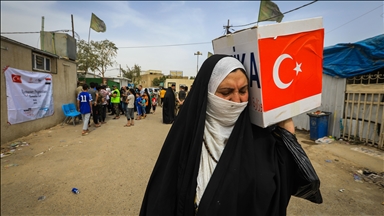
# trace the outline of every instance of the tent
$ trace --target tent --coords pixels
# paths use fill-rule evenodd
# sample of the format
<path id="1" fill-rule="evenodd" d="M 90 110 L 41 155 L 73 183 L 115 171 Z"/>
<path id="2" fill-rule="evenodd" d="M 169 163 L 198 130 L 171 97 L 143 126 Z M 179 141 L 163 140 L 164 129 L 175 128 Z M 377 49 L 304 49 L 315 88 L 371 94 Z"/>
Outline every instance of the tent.
<path id="1" fill-rule="evenodd" d="M 375 71 L 379 69 L 384 68 L 384 34 L 382 34 L 377 36 L 353 43 L 342 43 L 327 47 L 324 48 L 323 55 L 323 73 L 332 76 L 332 77 L 347 78 L 365 74 Z"/>

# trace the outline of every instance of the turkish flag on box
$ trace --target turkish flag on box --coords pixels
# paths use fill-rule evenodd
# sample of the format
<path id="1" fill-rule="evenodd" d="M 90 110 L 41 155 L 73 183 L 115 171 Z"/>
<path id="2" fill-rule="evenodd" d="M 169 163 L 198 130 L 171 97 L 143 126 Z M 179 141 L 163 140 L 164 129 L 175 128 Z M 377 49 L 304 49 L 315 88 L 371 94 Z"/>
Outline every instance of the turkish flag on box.
<path id="1" fill-rule="evenodd" d="M 314 18 L 312 19 L 302 20 L 255 27 L 235 32 L 213 40 L 213 48 L 215 54 L 226 54 L 234 56 L 241 61 L 246 69 L 250 82 L 250 96 L 249 103 L 251 120 L 254 124 L 265 127 L 308 111 L 321 106 L 322 76 L 323 42 L 324 38 L 324 30 L 322 27 L 322 18 Z"/>

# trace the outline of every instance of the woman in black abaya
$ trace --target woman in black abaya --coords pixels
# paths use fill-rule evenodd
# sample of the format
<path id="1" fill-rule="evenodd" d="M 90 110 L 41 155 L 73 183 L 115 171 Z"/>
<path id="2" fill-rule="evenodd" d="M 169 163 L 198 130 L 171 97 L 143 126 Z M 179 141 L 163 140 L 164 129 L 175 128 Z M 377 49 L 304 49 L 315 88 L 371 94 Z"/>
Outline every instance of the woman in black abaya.
<path id="1" fill-rule="evenodd" d="M 173 123 L 175 116 L 175 97 L 174 92 L 172 87 L 168 87 L 168 88 L 166 91 L 166 93 L 163 99 L 163 105 L 162 109 L 163 119 L 163 123 L 168 124 L 169 124 Z"/>
<path id="2" fill-rule="evenodd" d="M 279 137 L 273 136 L 276 131 L 275 127 L 263 128 L 251 124 L 248 109 L 248 82 L 243 65 L 235 58 L 224 55 L 213 55 L 204 62 L 193 84 L 193 88 L 186 99 L 177 119 L 173 124 L 165 141 L 148 183 L 141 208 L 140 215 L 285 215 L 291 195 L 296 195 L 300 188 L 304 185 L 299 168 L 289 150 Z M 283 130 L 293 137 L 294 129 L 293 121 L 289 119 L 278 124 L 278 131 Z M 321 197 L 318 184 L 312 190 L 317 195 L 317 199 L 308 199 L 313 202 L 321 203 Z"/>
<path id="3" fill-rule="evenodd" d="M 151 113 L 150 111 L 152 106 L 151 105 L 151 100 L 152 98 L 148 90 L 148 88 L 145 88 L 145 91 L 148 97 L 148 101 L 145 103 L 147 104 L 146 109 L 146 114 L 150 114 Z"/>

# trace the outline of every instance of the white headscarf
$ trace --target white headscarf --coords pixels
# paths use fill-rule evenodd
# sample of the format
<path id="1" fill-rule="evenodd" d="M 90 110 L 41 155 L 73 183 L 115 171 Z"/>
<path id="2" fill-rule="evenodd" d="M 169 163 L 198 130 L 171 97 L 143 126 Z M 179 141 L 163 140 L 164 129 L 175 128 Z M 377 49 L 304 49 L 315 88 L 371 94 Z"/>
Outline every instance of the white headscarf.
<path id="1" fill-rule="evenodd" d="M 200 162 L 199 171 L 197 179 L 196 198 L 196 203 L 199 204 L 211 176 L 216 166 L 216 163 L 209 154 L 209 153 L 205 145 L 205 143 L 213 156 L 218 162 L 224 149 L 228 139 L 239 116 L 249 102 L 236 103 L 219 97 L 214 94 L 222 81 L 226 78 L 228 74 L 236 69 L 242 69 L 245 71 L 244 66 L 236 59 L 232 57 L 225 57 L 218 61 L 213 70 L 209 81 L 208 88 L 207 108 L 206 113 L 205 128 L 203 137 L 205 141 L 202 145 L 201 157 Z"/>

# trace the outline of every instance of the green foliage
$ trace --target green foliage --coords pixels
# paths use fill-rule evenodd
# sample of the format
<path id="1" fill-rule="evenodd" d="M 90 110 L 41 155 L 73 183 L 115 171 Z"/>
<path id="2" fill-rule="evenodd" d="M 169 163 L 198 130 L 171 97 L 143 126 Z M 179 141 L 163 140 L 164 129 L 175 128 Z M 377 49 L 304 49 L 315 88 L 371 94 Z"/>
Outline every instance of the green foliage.
<path id="1" fill-rule="evenodd" d="M 160 83 L 165 83 L 165 80 L 168 78 L 165 76 L 161 76 L 163 77 L 155 78 L 154 78 L 152 82 L 152 86 L 160 86 Z"/>
<path id="2" fill-rule="evenodd" d="M 113 66 L 117 63 L 113 60 L 117 55 L 117 51 L 118 49 L 114 43 L 106 39 L 102 41 L 92 41 L 88 44 L 85 40 L 78 41 L 77 46 L 77 60 L 78 70 L 83 70 L 87 73 L 89 71 L 99 71 L 103 78 L 106 70 L 109 66 Z"/>
<path id="3" fill-rule="evenodd" d="M 197 77 L 194 76 L 190 76 L 190 78 L 188 78 L 193 80 Z"/>
<path id="4" fill-rule="evenodd" d="M 132 83 L 136 86 L 140 83 L 141 79 L 141 74 L 140 76 L 141 68 L 139 65 L 135 64 L 132 68 L 129 68 L 127 65 L 127 70 L 126 70 L 122 68 L 121 69 L 123 76 L 131 80 Z"/>

